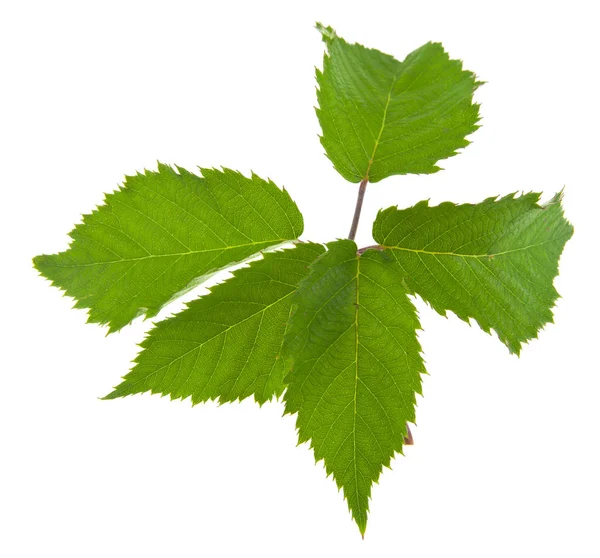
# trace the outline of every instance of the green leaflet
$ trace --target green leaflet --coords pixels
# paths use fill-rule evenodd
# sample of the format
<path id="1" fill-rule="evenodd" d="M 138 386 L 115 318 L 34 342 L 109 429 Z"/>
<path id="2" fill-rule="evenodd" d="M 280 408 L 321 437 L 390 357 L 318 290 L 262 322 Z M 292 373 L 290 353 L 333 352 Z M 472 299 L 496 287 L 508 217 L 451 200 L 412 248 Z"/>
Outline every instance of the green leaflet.
<path id="1" fill-rule="evenodd" d="M 310 263 L 324 251 L 323 245 L 303 243 L 292 249 L 266 253 L 247 267 L 234 271 L 232 278 L 212 288 L 211 293 L 190 303 L 187 309 L 175 316 L 159 323 L 141 344 L 142 351 L 135 360 L 136 364 L 120 385 L 104 399 L 109 399 L 146 391 L 170 395 L 172 399 L 191 397 L 193 403 L 219 398 L 220 402 L 232 401 L 254 395 L 256 401 L 262 403 L 283 392 L 284 361 L 280 356 L 284 333 L 291 310 L 292 296 L 300 280 L 307 275 Z"/>
<path id="2" fill-rule="evenodd" d="M 303 229 L 302 215 L 287 193 L 255 175 L 249 178 L 231 170 L 201 169 L 203 179 L 179 167 L 178 172 L 160 163 L 157 171 L 127 177 L 123 188 L 105 197 L 105 204 L 83 218 L 83 223 L 76 226 L 70 234 L 73 241 L 67 251 L 54 255 L 37 256 L 34 260 L 35 267 L 55 285 L 77 300 L 76 308 L 90 308 L 89 321 L 109 325 L 109 332 L 117 331 L 139 315 L 155 316 L 163 306 L 173 298 L 197 284 L 209 274 L 247 258 L 267 247 L 298 238 Z"/>
<path id="3" fill-rule="evenodd" d="M 364 535 L 372 483 L 377 481 L 383 466 L 389 466 L 393 452 L 401 452 L 407 422 L 414 422 L 415 393 L 421 392 L 420 374 L 425 371 L 416 334 L 419 324 L 415 310 L 402 285 L 403 271 L 388 257 L 371 249 L 358 258 L 356 243 L 345 240 L 328 243 L 329 250 L 312 265 L 310 276 L 301 283 L 294 300 L 298 306 L 292 315 L 284 344 L 284 354 L 292 360 L 285 397 L 287 413 L 298 413 L 297 424 L 300 443 L 310 439 L 317 461 L 323 458 L 328 474 L 332 473 L 338 486 L 342 488 L 353 516 L 360 530 Z"/>
<path id="4" fill-rule="evenodd" d="M 427 43 L 411 53 L 401 62 L 377 50 L 366 48 L 359 44 L 350 44 L 336 35 L 332 29 L 318 24 L 329 53 L 324 59 L 322 72 L 317 70 L 318 94 L 318 117 L 323 131 L 321 143 L 337 171 L 350 182 L 359 182 L 364 179 L 374 182 L 395 174 L 426 174 L 438 171 L 437 161 L 455 155 L 457 149 L 467 146 L 469 142 L 464 138 L 478 128 L 479 105 L 472 103 L 473 93 L 480 84 L 473 73 L 462 70 L 461 61 L 450 60 L 440 43 Z"/>
<path id="5" fill-rule="evenodd" d="M 558 295 L 553 286 L 553 279 L 558 273 L 558 261 L 567 240 L 572 236 L 573 228 L 564 218 L 559 193 L 546 205 L 537 205 L 540 194 L 530 193 L 516 198 L 513 194 L 496 201 L 490 198 L 479 204 L 456 205 L 448 202 L 431 208 L 425 200 L 412 208 L 401 210 L 392 207 L 379 212 L 373 227 L 373 237 L 391 255 L 404 271 L 406 284 L 411 292 L 417 293 L 442 315 L 449 309 L 465 321 L 473 317 L 487 333 L 492 327 L 510 351 L 518 354 L 524 341 L 537 337 L 538 330 L 546 323 L 552 321 L 552 308 Z"/>

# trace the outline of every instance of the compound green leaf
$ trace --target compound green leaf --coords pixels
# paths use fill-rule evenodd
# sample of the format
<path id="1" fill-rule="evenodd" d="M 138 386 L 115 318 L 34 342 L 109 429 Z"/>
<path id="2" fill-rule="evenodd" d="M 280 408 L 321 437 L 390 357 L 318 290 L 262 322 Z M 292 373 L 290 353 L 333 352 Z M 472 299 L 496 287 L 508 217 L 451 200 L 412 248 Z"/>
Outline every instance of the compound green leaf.
<path id="1" fill-rule="evenodd" d="M 110 332 L 120 329 L 139 315 L 155 316 L 166 303 L 202 281 L 211 273 L 245 259 L 265 248 L 298 238 L 303 229 L 302 216 L 287 192 L 253 174 L 250 179 L 232 170 L 201 169 L 202 178 L 178 167 L 177 171 L 160 163 L 157 171 L 129 176 L 120 190 L 106 196 L 105 203 L 83 219 L 70 234 L 73 240 L 68 250 L 59 254 L 38 256 L 34 260 L 35 267 L 55 285 L 77 300 L 75 307 L 90 309 L 89 321 L 109 325 Z"/>
<path id="2" fill-rule="evenodd" d="M 352 514 L 361 532 L 365 531 L 372 483 L 377 481 L 384 465 L 388 467 L 394 452 L 401 452 L 408 422 L 414 422 L 415 394 L 421 391 L 421 375 L 424 367 L 416 334 L 419 324 L 415 310 L 402 285 L 403 272 L 388 255 L 370 249 L 359 257 L 355 243 L 346 239 L 328 244 L 328 251 L 312 265 L 310 275 L 302 282 L 294 298 L 297 307 L 292 315 L 284 343 L 284 355 L 292 362 L 285 397 L 287 413 L 297 413 L 297 426 L 300 442 L 311 440 L 316 460 L 324 460 L 326 470 L 343 490 Z"/>
<path id="3" fill-rule="evenodd" d="M 106 399 L 110 399 L 148 391 L 168 395 L 173 399 L 191 397 L 193 404 L 211 399 L 217 399 L 221 402 L 240 400 L 252 395 L 261 404 L 284 391 L 284 361 L 280 354 L 284 335 L 292 305 L 292 297 L 301 279 L 307 275 L 309 266 L 324 250 L 323 245 L 303 243 L 292 249 L 266 253 L 247 267 L 234 271 L 232 278 L 212 288 L 210 294 L 190 303 L 187 309 L 173 317 L 159 323 L 141 344 L 142 350 L 135 360 L 136 364 L 124 380 Z"/>
<path id="4" fill-rule="evenodd" d="M 479 204 L 456 205 L 448 202 L 431 208 L 426 201 L 404 211 L 393 207 L 379 212 L 373 227 L 373 237 L 395 260 L 405 273 L 404 281 L 410 291 L 418 294 L 443 316 L 449 309 L 464 320 L 475 319 L 486 333 L 493 328 L 512 353 L 519 353 L 522 343 L 537 336 L 539 329 L 552 320 L 551 309 L 559 296 L 552 283 L 558 272 L 558 261 L 567 240 L 572 236 L 573 228 L 564 217 L 561 205 L 561 194 L 556 195 L 547 205 L 538 205 L 540 194 L 531 193 L 515 198 L 513 194 L 498 200 L 490 198 Z"/>
<path id="5" fill-rule="evenodd" d="M 318 25 L 328 50 L 323 63 L 323 72 L 317 70 L 318 94 L 318 116 L 322 129 L 321 143 L 337 171 L 350 182 L 359 182 L 365 179 L 374 182 L 395 174 L 429 174 L 440 170 L 436 162 L 456 154 L 456 150 L 469 144 L 465 137 L 476 130 L 479 117 L 479 105 L 472 102 L 473 93 L 480 84 L 473 73 L 463 70 L 461 61 L 451 60 L 440 43 L 427 43 L 411 53 L 401 62 L 377 50 L 346 42 L 329 27 Z"/>

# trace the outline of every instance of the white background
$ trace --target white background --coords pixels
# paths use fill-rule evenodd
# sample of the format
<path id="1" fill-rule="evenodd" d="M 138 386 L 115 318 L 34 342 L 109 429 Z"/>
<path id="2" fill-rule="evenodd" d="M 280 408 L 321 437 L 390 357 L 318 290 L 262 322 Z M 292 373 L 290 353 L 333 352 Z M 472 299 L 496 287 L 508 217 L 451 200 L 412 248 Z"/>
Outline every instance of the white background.
<path id="1" fill-rule="evenodd" d="M 33 2 L 3 1 L 0 10 L 0 156 L 2 271 L 0 422 L 0 555 L 7 557 L 385 556 L 428 557 L 600 557 L 599 471 L 600 383 L 598 323 L 599 105 L 597 21 L 591 0 L 562 2 L 272 2 Z M 71 227 L 127 175 L 162 161 L 183 166 L 226 166 L 268 177 L 287 188 L 305 215 L 305 240 L 326 241 L 347 235 L 357 189 L 337 175 L 318 144 L 314 68 L 322 63 L 323 44 L 313 26 L 316 19 L 333 26 L 342 36 L 400 57 L 429 40 L 441 41 L 450 54 L 488 83 L 475 95 L 482 106 L 483 125 L 465 152 L 441 164 L 446 170 L 430 176 L 393 177 L 368 188 L 358 241 L 370 245 L 370 225 L 380 207 L 411 205 L 421 199 L 477 202 L 489 196 L 523 190 L 542 191 L 546 200 L 565 185 L 564 206 L 576 230 L 561 259 L 555 320 L 516 359 L 496 338 L 451 316 L 446 320 L 418 301 L 424 331 L 420 335 L 429 371 L 418 406 L 414 442 L 374 486 L 368 530 L 363 542 L 340 494 L 305 445 L 296 448 L 294 418 L 281 418 L 282 404 L 191 405 L 145 394 L 111 402 L 97 399 L 118 383 L 150 323 L 140 321 L 109 337 L 33 271 L 31 257 L 65 249 Z"/>

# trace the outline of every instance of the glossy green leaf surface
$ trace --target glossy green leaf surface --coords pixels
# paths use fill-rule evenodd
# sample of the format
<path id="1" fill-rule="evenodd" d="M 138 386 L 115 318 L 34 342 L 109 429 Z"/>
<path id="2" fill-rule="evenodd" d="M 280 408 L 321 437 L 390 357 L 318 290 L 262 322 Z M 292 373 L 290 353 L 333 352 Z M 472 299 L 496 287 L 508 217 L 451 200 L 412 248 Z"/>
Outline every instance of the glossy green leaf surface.
<path id="1" fill-rule="evenodd" d="M 318 94 L 319 107 L 317 111 L 322 130 L 321 143 L 337 171 L 350 182 L 359 182 L 366 178 L 373 183 L 395 174 L 428 174 L 438 171 L 437 161 L 455 155 L 457 150 L 468 145 L 466 137 L 478 128 L 479 106 L 472 101 L 473 93 L 480 84 L 473 73 L 463 70 L 461 61 L 450 59 L 440 43 L 427 43 L 411 53 L 402 62 L 377 50 L 346 42 L 329 27 L 318 25 L 329 52 L 324 56 L 323 71 L 317 70 Z"/>
<path id="2" fill-rule="evenodd" d="M 431 208 L 425 200 L 409 209 L 388 208 L 378 214 L 373 227 L 374 238 L 403 270 L 405 283 L 411 292 L 418 294 L 443 316 L 449 309 L 464 320 L 475 319 L 485 332 L 494 329 L 511 352 L 519 353 L 522 343 L 537 336 L 539 329 L 552 320 L 551 309 L 559 296 L 552 283 L 558 272 L 558 261 L 567 240 L 572 236 L 573 228 L 564 217 L 559 194 L 546 205 L 538 205 L 539 194 L 531 193 L 518 197 L 510 195 L 498 200 L 490 198 L 479 204 L 456 205 L 448 202 Z"/>
<path id="3" fill-rule="evenodd" d="M 358 257 L 356 243 L 346 240 L 328 243 L 329 250 L 312 265 L 310 275 L 301 283 L 293 301 L 298 305 L 291 317 L 284 347 L 284 355 L 289 358 L 291 371 L 287 377 L 288 388 L 285 394 L 286 413 L 297 413 L 297 426 L 300 442 L 310 441 L 317 461 L 323 459 L 327 472 L 332 474 L 338 486 L 342 488 L 353 516 L 361 532 L 365 532 L 372 484 L 377 481 L 383 466 L 389 466 L 393 453 L 402 451 L 407 422 L 414 422 L 415 394 L 421 391 L 421 373 L 425 371 L 416 334 L 420 322 L 402 284 L 402 271 L 395 263 L 378 251 L 370 250 Z"/>
<path id="4" fill-rule="evenodd" d="M 109 399 L 146 391 L 168 395 L 173 399 L 191 397 L 193 404 L 215 398 L 222 402 L 240 400 L 253 395 L 257 402 L 262 403 L 281 394 L 284 388 L 284 360 L 281 356 L 281 348 L 292 305 L 292 297 L 301 279 L 307 275 L 309 266 L 325 249 L 320 244 L 302 243 L 292 249 L 265 253 L 261 259 L 233 272 L 233 277 L 211 289 L 210 293 L 190 303 L 187 309 L 173 317 L 159 323 L 141 344 L 142 350 L 135 360 L 135 365 L 123 382 L 105 399 Z"/>
<path id="5" fill-rule="evenodd" d="M 159 164 L 158 172 L 149 172 L 127 177 L 122 189 L 106 196 L 104 204 L 88 215 L 70 233 L 72 241 L 68 250 L 55 255 L 38 256 L 34 260 L 35 267 L 55 285 L 77 300 L 76 308 L 90 308 L 89 321 L 108 325 L 111 332 L 120 329 L 139 315 L 154 316 L 170 300 L 194 286 L 211 273 L 245 259 L 265 248 L 298 238 L 303 229 L 302 216 L 287 192 L 255 175 L 250 178 L 231 170 L 202 169 L 202 177 L 181 169 Z"/>

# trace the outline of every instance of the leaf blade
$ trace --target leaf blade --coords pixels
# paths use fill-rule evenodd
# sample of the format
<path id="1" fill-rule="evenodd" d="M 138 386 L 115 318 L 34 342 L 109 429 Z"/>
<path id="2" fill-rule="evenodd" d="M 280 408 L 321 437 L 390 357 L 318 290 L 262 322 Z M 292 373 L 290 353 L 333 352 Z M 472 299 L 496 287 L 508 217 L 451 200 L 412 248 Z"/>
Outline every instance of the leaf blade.
<path id="1" fill-rule="evenodd" d="M 292 303 L 291 297 L 300 281 L 308 272 L 308 265 L 325 250 L 320 244 L 302 243 L 293 248 L 264 254 L 263 258 L 233 272 L 233 277 L 213 287 L 209 294 L 191 302 L 184 311 L 157 324 L 141 344 L 142 350 L 136 358 L 134 367 L 124 378 L 122 383 L 103 399 L 111 399 L 146 392 L 168 395 L 173 399 L 191 397 L 193 405 L 213 398 L 226 403 L 253 395 L 259 405 L 282 394 L 285 385 L 283 381 L 284 363 L 279 354 Z"/>
<path id="2" fill-rule="evenodd" d="M 567 240 L 572 236 L 573 228 L 564 217 L 561 205 L 561 194 L 556 195 L 547 205 L 538 205 L 540 194 L 531 193 L 515 198 L 513 194 L 500 199 L 490 198 L 479 204 L 456 205 L 448 202 L 432 207 L 423 201 L 411 208 L 400 210 L 392 207 L 379 212 L 373 226 L 373 236 L 393 257 L 404 271 L 406 283 L 411 292 L 418 294 L 443 316 L 449 309 L 466 322 L 473 317 L 487 333 L 493 328 L 512 353 L 519 354 L 523 342 L 536 337 L 543 325 L 552 321 L 552 308 L 558 296 L 552 282 L 558 273 L 558 261 Z"/>
<path id="3" fill-rule="evenodd" d="M 358 257 L 355 243 L 346 239 L 327 244 L 329 250 L 311 266 L 311 275 L 301 283 L 295 298 L 298 306 L 292 316 L 284 344 L 284 353 L 293 362 L 285 395 L 286 413 L 296 413 L 299 442 L 311 441 L 316 461 L 323 459 L 327 473 L 333 475 L 338 487 L 342 488 L 352 515 L 363 535 L 365 531 L 372 483 L 377 481 L 383 466 L 388 466 L 395 452 L 401 452 L 407 431 L 407 422 L 414 422 L 415 394 L 421 391 L 420 374 L 424 369 L 416 334 L 419 324 L 415 310 L 401 286 L 394 262 L 372 249 Z"/>
<path id="4" fill-rule="evenodd" d="M 472 73 L 464 70 L 460 61 L 451 60 L 439 43 L 427 43 L 411 53 L 401 62 L 375 49 L 368 49 L 359 44 L 351 44 L 336 35 L 332 28 L 317 24 L 329 51 L 324 57 L 323 71 L 317 70 L 318 96 L 319 107 L 317 113 L 322 129 L 321 143 L 337 171 L 350 182 L 359 182 L 366 179 L 374 183 L 394 174 L 428 174 L 440 170 L 435 162 L 454 155 L 469 143 L 465 138 L 478 128 L 479 106 L 472 101 L 474 91 L 480 84 Z"/>
<path id="5" fill-rule="evenodd" d="M 241 261 L 266 248 L 295 239 L 303 232 L 302 216 L 286 191 L 254 175 L 250 179 L 232 170 L 201 169 L 202 178 L 178 167 L 177 172 L 170 167 L 159 163 L 158 171 L 128 177 L 120 190 L 106 196 L 105 203 L 83 219 L 70 233 L 72 240 L 68 250 L 54 255 L 45 255 L 34 258 L 34 266 L 55 285 L 77 300 L 76 307 L 90 309 L 88 321 L 109 325 L 109 333 L 121 329 L 139 315 L 154 316 L 169 302 L 220 269 Z"/>

